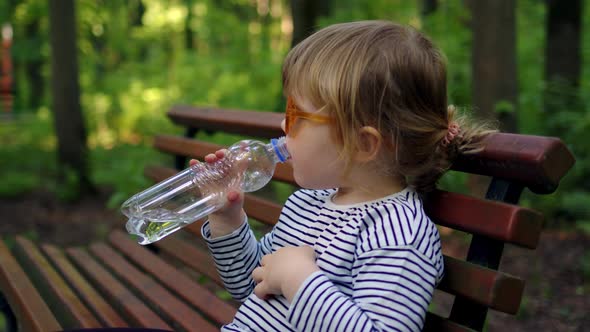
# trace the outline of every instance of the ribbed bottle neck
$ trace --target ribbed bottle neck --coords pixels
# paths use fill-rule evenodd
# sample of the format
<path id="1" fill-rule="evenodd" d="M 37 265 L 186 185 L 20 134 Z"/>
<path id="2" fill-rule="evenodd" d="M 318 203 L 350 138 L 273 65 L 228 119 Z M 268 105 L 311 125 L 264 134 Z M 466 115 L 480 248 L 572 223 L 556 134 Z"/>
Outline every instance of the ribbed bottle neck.
<path id="1" fill-rule="evenodd" d="M 287 137 L 283 136 L 282 137 L 271 139 L 271 141 L 269 144 L 269 150 L 271 150 L 275 160 L 275 162 L 284 162 L 290 158 L 290 155 L 287 148 L 286 143 L 286 138 Z"/>

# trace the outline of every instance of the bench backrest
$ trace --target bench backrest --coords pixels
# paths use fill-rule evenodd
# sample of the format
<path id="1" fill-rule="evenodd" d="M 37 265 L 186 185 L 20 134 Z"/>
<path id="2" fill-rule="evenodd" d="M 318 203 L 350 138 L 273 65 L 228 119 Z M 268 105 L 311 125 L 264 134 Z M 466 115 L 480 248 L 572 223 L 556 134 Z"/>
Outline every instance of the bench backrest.
<path id="1" fill-rule="evenodd" d="M 459 157 L 452 169 L 456 171 L 491 176 L 491 181 L 484 199 L 441 190 L 432 193 L 425 200 L 426 212 L 439 225 L 473 234 L 466 259 L 445 256 L 445 276 L 437 289 L 456 296 L 449 317 L 443 317 L 428 313 L 425 330 L 440 331 L 482 331 L 489 308 L 514 315 L 519 308 L 524 288 L 524 280 L 497 270 L 499 265 L 505 243 L 533 249 L 537 246 L 543 223 L 543 217 L 539 212 L 516 205 L 524 188 L 538 194 L 548 194 L 555 191 L 561 179 L 573 165 L 574 159 L 567 147 L 557 138 L 501 133 L 488 136 L 484 149 L 477 154 Z M 214 143 L 192 139 L 198 131 L 214 132 L 218 131 L 249 136 L 264 140 L 284 135 L 279 125 L 285 115 L 276 113 L 181 106 L 175 106 L 167 114 L 174 123 L 187 127 L 185 137 L 162 135 L 155 138 L 155 146 L 158 150 L 176 155 L 176 168 L 150 166 L 145 169 L 146 175 L 155 181 L 160 181 L 186 167 L 188 158 L 202 159 L 205 155 L 223 147 Z M 276 223 L 281 210 L 281 205 L 248 193 L 245 200 L 245 210 L 250 217 L 269 225 Z M 279 164 L 275 173 L 273 180 L 295 184 L 289 164 Z M 209 257 L 191 257 L 191 260 L 202 260 L 203 264 L 211 264 L 208 275 L 220 283 Z M 200 222 L 184 229 L 199 236 Z"/>

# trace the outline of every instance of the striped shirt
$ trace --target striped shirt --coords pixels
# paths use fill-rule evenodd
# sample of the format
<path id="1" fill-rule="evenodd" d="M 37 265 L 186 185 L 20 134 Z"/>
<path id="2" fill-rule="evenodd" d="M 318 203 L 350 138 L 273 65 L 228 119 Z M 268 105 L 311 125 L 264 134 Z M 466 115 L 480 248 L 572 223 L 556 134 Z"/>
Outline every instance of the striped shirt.
<path id="1" fill-rule="evenodd" d="M 231 234 L 211 240 L 208 222 L 203 225 L 202 231 L 227 290 L 242 303 L 232 323 L 224 326 L 221 331 L 419 331 L 423 327 L 427 308 L 432 298 L 434 289 L 443 276 L 443 261 L 438 230 L 424 212 L 421 200 L 415 191 L 407 188 L 400 192 L 374 201 L 344 206 L 334 204 L 331 199 L 337 190 L 299 190 L 289 197 L 273 230 L 257 241 L 246 222 Z M 255 285 L 250 273 L 259 265 L 260 258 L 282 247 L 311 245 L 316 251 L 316 263 L 320 269 L 305 280 L 290 304 L 282 295 L 265 300 L 258 298 L 253 292 Z"/>

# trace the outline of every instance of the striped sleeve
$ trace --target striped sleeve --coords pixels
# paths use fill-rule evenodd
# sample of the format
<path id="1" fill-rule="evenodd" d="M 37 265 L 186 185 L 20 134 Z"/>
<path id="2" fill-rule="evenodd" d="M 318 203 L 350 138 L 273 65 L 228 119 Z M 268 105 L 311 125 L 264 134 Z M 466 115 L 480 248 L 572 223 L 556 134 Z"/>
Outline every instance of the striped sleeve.
<path id="1" fill-rule="evenodd" d="M 204 223 L 201 230 L 202 235 L 206 242 L 211 253 L 217 269 L 227 291 L 238 301 L 245 301 L 253 291 L 255 284 L 251 276 L 252 271 L 258 266 L 261 257 L 271 252 L 272 232 L 267 233 L 258 243 L 249 225 L 247 219 L 240 227 L 230 234 L 213 239 L 211 237 L 209 221 Z"/>
<path id="2" fill-rule="evenodd" d="M 341 292 L 335 284 L 322 272 L 316 272 L 306 279 L 293 300 L 287 318 L 298 331 L 420 331 L 423 326 L 427 308 L 431 300 L 438 274 L 432 262 L 422 254 L 412 247 L 386 247 L 366 252 L 356 260 L 353 270 L 353 293 L 350 297 Z"/>

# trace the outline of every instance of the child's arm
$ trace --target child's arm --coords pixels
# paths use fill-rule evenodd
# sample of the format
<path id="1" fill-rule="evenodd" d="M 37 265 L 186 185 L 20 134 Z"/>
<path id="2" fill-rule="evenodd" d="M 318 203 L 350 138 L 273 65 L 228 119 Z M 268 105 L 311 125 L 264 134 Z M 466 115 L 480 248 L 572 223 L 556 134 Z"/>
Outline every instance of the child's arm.
<path id="1" fill-rule="evenodd" d="M 272 254 L 262 257 L 260 264 L 253 272 L 252 276 L 257 285 L 253 292 L 260 298 L 267 298 L 272 295 L 282 295 L 286 298 L 288 302 L 292 302 L 295 295 L 304 281 L 312 274 L 320 270 L 316 263 L 316 257 L 314 249 L 309 246 L 300 246 L 298 247 L 284 247 L 277 250 Z"/>
<path id="2" fill-rule="evenodd" d="M 211 214 L 208 221 L 203 226 L 201 232 L 208 245 L 221 278 L 226 288 L 235 299 L 243 301 L 252 293 L 254 286 L 251 273 L 258 264 L 262 255 L 270 253 L 272 233 L 267 234 L 266 239 L 258 244 L 247 223 L 247 217 L 243 209 L 244 195 L 238 190 L 232 190 L 227 193 L 227 202 L 223 208 Z M 204 157 L 206 163 L 213 163 L 225 157 L 226 150 L 219 150 Z M 189 162 L 191 166 L 199 162 L 193 159 Z"/>
<path id="3" fill-rule="evenodd" d="M 362 255 L 356 259 L 352 285 L 351 295 L 344 294 L 322 271 L 312 273 L 300 286 L 292 301 L 287 319 L 298 331 L 418 331 L 422 329 L 427 308 L 432 298 L 433 291 L 439 275 L 431 260 L 410 247 L 392 247 L 373 250 Z"/>
<path id="4" fill-rule="evenodd" d="M 251 275 L 252 272 L 259 264 L 261 257 L 271 252 L 272 236 L 272 232 L 267 233 L 258 243 L 247 222 L 247 218 L 244 214 L 244 218 L 241 226 L 231 233 L 217 238 L 211 238 L 210 222 L 206 222 L 202 228 L 202 234 L 208 246 L 225 287 L 236 300 L 243 301 L 252 293 L 255 285 Z"/>
<path id="5" fill-rule="evenodd" d="M 269 296 L 282 294 L 291 304 L 287 319 L 298 331 L 417 331 L 422 329 L 427 308 L 432 297 L 434 287 L 440 276 L 435 263 L 412 247 L 406 246 L 381 248 L 364 253 L 355 261 L 352 295 L 348 295 L 341 291 L 315 263 L 315 254 L 313 248 L 307 246 L 282 248 L 270 255 L 263 257 L 260 267 L 254 270 L 253 278 L 258 283 L 254 291 L 258 297 L 265 298 Z"/>

